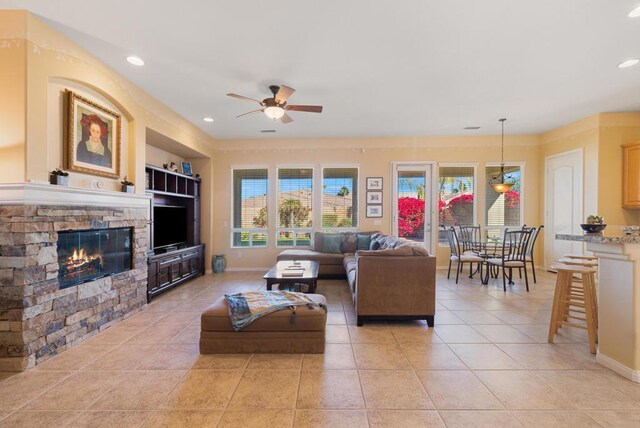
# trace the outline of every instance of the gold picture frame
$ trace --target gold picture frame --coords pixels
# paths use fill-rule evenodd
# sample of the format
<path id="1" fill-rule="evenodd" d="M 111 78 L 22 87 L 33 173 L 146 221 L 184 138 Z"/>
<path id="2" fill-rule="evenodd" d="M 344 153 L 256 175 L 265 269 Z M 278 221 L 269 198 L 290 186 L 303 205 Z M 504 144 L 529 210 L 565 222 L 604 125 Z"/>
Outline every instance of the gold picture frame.
<path id="1" fill-rule="evenodd" d="M 66 168 L 71 171 L 117 179 L 120 175 L 121 133 L 121 115 L 69 90 L 65 90 L 67 105 L 67 119 L 65 125 L 66 144 L 65 151 L 65 160 Z"/>

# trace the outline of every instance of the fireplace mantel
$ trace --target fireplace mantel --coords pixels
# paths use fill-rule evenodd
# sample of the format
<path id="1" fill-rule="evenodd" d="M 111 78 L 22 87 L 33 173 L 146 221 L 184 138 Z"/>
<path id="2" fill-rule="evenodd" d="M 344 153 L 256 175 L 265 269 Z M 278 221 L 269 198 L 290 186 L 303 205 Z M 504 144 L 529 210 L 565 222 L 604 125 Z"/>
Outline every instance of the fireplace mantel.
<path id="1" fill-rule="evenodd" d="M 148 208 L 150 204 L 150 196 L 129 193 L 60 186 L 47 184 L 31 183 L 18 183 L 14 184 L 0 184 L 0 205 L 55 205 L 78 206 L 94 206 L 128 208 Z"/>

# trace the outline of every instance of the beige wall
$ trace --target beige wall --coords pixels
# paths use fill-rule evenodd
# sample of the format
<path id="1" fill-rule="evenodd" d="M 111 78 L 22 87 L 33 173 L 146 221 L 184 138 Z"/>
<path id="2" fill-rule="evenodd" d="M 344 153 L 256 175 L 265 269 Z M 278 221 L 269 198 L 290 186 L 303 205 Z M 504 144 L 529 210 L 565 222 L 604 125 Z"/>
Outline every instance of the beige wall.
<path id="1" fill-rule="evenodd" d="M 146 163 L 152 165 L 156 166 L 161 167 L 166 163 L 175 162 L 180 170 L 181 161 L 182 162 L 186 160 L 182 157 L 161 149 L 147 144 L 146 147 Z"/>
<path id="2" fill-rule="evenodd" d="M 614 227 L 622 225 L 640 224 L 640 209 L 622 209 L 622 153 L 621 145 L 640 141 L 640 113 L 606 113 L 600 115 L 599 142 L 599 159 L 600 167 L 598 177 L 598 188 L 599 210 L 600 215 L 604 216 L 607 223 Z"/>
<path id="3" fill-rule="evenodd" d="M 201 160 L 212 157 L 215 141 L 207 134 L 106 66 L 82 49 L 46 25 L 35 16 L 23 11 L 0 11 L 0 84 L 3 90 L 0 99 L 0 117 L 2 133 L 0 143 L 0 182 L 47 182 L 48 172 L 62 164 L 64 142 L 62 125 L 63 109 L 62 95 L 65 88 L 77 91 L 88 98 L 112 108 L 123 115 L 121 176 L 127 175 L 136 185 L 136 192 L 144 193 L 144 167 L 146 160 L 146 129 L 150 128 L 181 144 Z M 96 180 L 102 181 L 104 189 L 117 190 L 119 180 L 105 178 L 72 172 L 70 176 L 72 187 L 94 188 Z M 209 224 L 202 227 L 210 230 L 202 239 L 211 247 L 210 214 L 207 214 Z M 203 180 L 203 187 L 210 189 L 212 184 Z"/>
<path id="4" fill-rule="evenodd" d="M 317 176 L 323 166 L 342 164 L 356 164 L 360 167 L 359 230 L 380 230 L 386 233 L 391 231 L 391 163 L 396 161 L 453 162 L 478 163 L 478 183 L 476 193 L 478 222 L 484 224 L 483 212 L 484 202 L 484 167 L 486 162 L 500 162 L 499 136 L 484 137 L 430 137 L 374 138 L 219 141 L 214 162 L 214 229 L 216 233 L 214 240 L 214 253 L 225 253 L 230 268 L 246 269 L 271 266 L 281 248 L 275 247 L 275 209 L 270 214 L 269 248 L 230 249 L 231 213 L 231 169 L 236 166 L 267 166 L 271 177 L 275 177 L 276 166 L 297 165 L 313 165 Z M 524 207 L 524 222 L 528 224 L 539 224 L 539 190 L 540 162 L 538 136 L 506 136 L 505 162 L 521 162 L 525 163 L 524 185 L 526 196 Z M 382 176 L 384 180 L 384 194 L 383 217 L 379 226 L 365 216 L 365 177 Z M 438 247 L 437 254 L 441 266 L 448 260 L 448 248 Z M 320 213 L 316 203 L 314 207 L 314 225 L 320 225 Z"/>
<path id="5" fill-rule="evenodd" d="M 26 20 L 24 13 L 16 11 L 0 13 L 0 118 L 1 122 L 0 131 L 0 183 L 15 183 L 24 181 L 26 159 L 25 154 L 26 128 L 25 114 L 26 110 L 26 44 L 24 39 Z"/>

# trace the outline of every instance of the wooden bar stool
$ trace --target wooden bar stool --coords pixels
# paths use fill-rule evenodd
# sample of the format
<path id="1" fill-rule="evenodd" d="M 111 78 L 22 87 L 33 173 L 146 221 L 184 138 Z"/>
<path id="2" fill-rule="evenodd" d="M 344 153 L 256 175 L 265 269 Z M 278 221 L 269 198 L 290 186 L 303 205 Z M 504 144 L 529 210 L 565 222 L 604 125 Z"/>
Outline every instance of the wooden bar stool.
<path id="1" fill-rule="evenodd" d="M 595 269 L 587 266 L 571 265 L 556 263 L 551 267 L 557 271 L 557 279 L 548 338 L 548 343 L 553 343 L 553 339 L 559 328 L 564 325 L 587 330 L 588 334 L 591 353 L 596 353 L 597 331 L 597 304 L 595 296 Z M 575 283 L 573 275 L 578 275 L 582 281 Z"/>
<path id="2" fill-rule="evenodd" d="M 567 265 L 582 266 L 595 269 L 597 272 L 598 264 L 598 257 L 580 256 L 574 256 L 568 255 L 558 261 L 559 263 Z M 592 295 L 596 324 L 597 326 L 597 302 L 598 298 L 597 285 L 594 279 L 592 290 Z M 574 275 L 572 288 L 573 288 L 575 292 L 581 292 L 581 287 L 575 284 L 582 282 L 582 275 Z"/>

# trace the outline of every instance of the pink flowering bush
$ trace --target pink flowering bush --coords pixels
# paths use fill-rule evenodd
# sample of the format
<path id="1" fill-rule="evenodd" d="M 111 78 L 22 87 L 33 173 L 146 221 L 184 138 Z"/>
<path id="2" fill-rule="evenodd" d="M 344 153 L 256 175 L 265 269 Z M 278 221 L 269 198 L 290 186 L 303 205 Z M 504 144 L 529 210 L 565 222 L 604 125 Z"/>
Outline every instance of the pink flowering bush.
<path id="1" fill-rule="evenodd" d="M 424 230 L 425 202 L 426 201 L 411 197 L 402 197 L 398 199 L 398 210 L 399 214 L 398 225 L 398 233 L 400 237 L 413 236 L 416 231 Z"/>
<path id="2" fill-rule="evenodd" d="M 505 207 L 508 208 L 515 208 L 519 207 L 520 203 L 520 193 L 514 190 L 510 190 L 504 193 L 505 197 Z"/>

